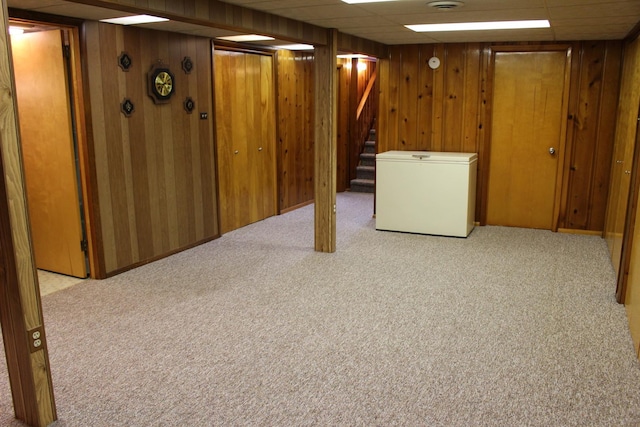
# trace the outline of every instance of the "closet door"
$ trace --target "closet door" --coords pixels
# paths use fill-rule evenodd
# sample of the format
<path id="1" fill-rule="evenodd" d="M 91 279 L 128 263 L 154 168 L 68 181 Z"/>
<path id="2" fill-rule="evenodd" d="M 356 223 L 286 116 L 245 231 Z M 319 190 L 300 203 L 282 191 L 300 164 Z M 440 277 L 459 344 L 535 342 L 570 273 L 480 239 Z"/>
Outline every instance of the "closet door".
<path id="1" fill-rule="evenodd" d="M 77 177 L 71 107 L 61 30 L 48 30 L 11 37 L 16 84 L 16 93 L 27 194 L 31 233 L 37 268 L 83 278 L 87 276 L 86 257 L 81 244 L 84 238 L 81 220 L 79 186 Z"/>
<path id="2" fill-rule="evenodd" d="M 562 171 L 559 165 L 563 164 L 568 93 L 569 53 L 567 49 L 542 51 L 520 51 L 518 46 L 514 51 L 496 51 L 493 56 L 493 95 L 487 209 L 487 224 L 553 230 L 557 227 L 557 222 Z"/>
<path id="3" fill-rule="evenodd" d="M 271 55 L 216 49 L 214 53 L 214 81 L 220 203 L 221 219 L 221 233 L 227 232 L 277 214 L 276 158 L 275 153 L 275 104 L 273 74 L 273 59 Z"/>

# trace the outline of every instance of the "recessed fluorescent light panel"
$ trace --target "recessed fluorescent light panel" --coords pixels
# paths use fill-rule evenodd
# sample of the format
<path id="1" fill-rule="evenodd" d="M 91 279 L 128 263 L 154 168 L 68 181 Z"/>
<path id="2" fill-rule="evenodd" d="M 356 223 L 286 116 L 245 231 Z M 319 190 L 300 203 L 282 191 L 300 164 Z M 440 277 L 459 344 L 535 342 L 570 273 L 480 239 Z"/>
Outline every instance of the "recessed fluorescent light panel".
<path id="1" fill-rule="evenodd" d="M 273 46 L 278 49 L 291 50 L 313 50 L 314 46 L 313 45 L 305 44 L 289 44 L 291 45 L 287 45 Z"/>
<path id="2" fill-rule="evenodd" d="M 359 54 L 341 54 L 336 56 L 338 57 L 336 58 L 349 59 L 354 59 L 352 58 L 361 59 L 365 59 L 369 57 L 367 55 Z"/>
<path id="3" fill-rule="evenodd" d="M 159 22 L 169 21 L 169 19 L 155 16 L 147 15 L 133 15 L 135 16 L 130 16 L 99 20 L 102 22 L 114 24 L 125 25 L 132 25 Z"/>
<path id="4" fill-rule="evenodd" d="M 405 27 L 417 32 L 438 32 L 461 31 L 494 30 L 521 29 L 542 28 L 549 28 L 550 24 L 548 20 L 526 20 L 524 21 L 506 21 L 484 22 L 453 23 L 437 24 L 429 24 L 405 25 Z"/>
<path id="5" fill-rule="evenodd" d="M 274 38 L 272 37 L 260 35 L 252 34 L 247 34 L 243 35 L 229 36 L 217 37 L 217 39 L 236 42 L 246 42 L 261 41 L 274 40 Z"/>
<path id="6" fill-rule="evenodd" d="M 396 1 L 394 0 L 341 0 L 344 2 L 350 4 L 368 3 L 383 2 Z"/>
<path id="7" fill-rule="evenodd" d="M 9 29 L 9 34 L 12 35 L 20 35 L 24 34 L 25 31 L 24 28 L 22 28 L 14 26 L 10 26 Z"/>

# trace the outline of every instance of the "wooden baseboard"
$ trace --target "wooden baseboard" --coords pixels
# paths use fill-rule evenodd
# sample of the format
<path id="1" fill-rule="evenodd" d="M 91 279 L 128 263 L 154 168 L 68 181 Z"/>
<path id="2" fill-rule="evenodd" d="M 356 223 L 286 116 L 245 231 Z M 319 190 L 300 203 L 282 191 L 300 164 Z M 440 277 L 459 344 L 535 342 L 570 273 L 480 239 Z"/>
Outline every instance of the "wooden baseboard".
<path id="1" fill-rule="evenodd" d="M 308 205 L 314 203 L 314 199 L 311 199 L 311 200 L 280 210 L 280 214 L 284 214 L 303 207 Z"/>
<path id="2" fill-rule="evenodd" d="M 592 230 L 572 229 L 562 228 L 558 228 L 558 233 L 574 234 L 587 235 L 598 236 L 602 237 L 603 233 L 602 231 Z"/>

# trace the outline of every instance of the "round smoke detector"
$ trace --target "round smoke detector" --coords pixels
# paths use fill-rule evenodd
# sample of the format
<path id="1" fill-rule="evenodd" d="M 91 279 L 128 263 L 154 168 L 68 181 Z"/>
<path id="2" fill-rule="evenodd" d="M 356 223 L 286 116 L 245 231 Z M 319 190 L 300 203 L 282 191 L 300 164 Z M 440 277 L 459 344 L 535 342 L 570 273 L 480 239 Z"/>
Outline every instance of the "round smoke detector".
<path id="1" fill-rule="evenodd" d="M 427 6 L 435 8 L 441 10 L 449 10 L 457 8 L 464 6 L 464 3 L 461 1 L 434 1 L 427 3 Z"/>

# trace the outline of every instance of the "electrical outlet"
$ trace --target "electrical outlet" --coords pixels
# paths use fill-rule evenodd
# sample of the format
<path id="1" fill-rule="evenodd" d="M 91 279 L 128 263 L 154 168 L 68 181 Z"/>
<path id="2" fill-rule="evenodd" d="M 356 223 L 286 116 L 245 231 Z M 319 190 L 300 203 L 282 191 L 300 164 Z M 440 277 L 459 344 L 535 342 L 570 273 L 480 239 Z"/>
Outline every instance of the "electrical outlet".
<path id="1" fill-rule="evenodd" d="M 44 338 L 44 330 L 42 326 L 37 327 L 32 329 L 27 332 L 30 345 L 30 350 L 32 353 L 41 349 L 44 348 L 45 341 Z"/>

